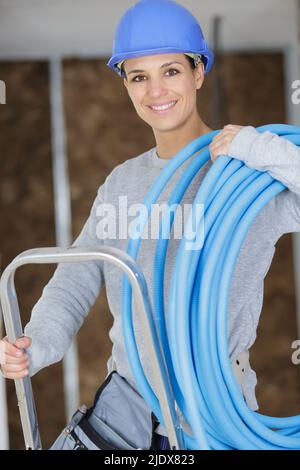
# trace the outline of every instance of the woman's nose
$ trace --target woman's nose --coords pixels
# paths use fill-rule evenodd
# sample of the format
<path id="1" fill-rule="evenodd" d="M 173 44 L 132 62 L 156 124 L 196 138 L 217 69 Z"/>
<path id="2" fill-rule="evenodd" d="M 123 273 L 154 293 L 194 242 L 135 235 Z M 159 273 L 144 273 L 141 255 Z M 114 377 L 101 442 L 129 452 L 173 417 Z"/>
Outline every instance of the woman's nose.
<path id="1" fill-rule="evenodd" d="M 168 94 L 168 91 L 166 87 L 162 81 L 160 80 L 149 80 L 148 83 L 148 93 L 149 97 L 154 98 L 161 97 L 159 96 L 164 96 Z"/>

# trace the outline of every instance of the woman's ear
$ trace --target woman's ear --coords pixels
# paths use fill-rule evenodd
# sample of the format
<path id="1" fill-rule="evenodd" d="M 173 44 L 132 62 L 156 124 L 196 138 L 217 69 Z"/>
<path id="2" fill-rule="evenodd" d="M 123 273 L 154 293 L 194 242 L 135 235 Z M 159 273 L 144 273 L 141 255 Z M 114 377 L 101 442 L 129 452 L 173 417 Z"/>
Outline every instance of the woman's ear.
<path id="1" fill-rule="evenodd" d="M 198 64 L 194 71 L 195 75 L 196 86 L 197 90 L 201 88 L 203 84 L 205 75 L 204 72 L 204 65 L 202 62 Z"/>

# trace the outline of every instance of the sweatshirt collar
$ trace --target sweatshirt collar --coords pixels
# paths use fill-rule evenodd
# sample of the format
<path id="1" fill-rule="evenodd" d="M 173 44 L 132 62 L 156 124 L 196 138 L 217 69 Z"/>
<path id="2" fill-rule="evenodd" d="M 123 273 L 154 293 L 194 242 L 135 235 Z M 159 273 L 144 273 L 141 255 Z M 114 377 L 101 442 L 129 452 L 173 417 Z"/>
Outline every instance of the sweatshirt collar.
<path id="1" fill-rule="evenodd" d="M 151 153 L 150 156 L 152 165 L 156 167 L 162 168 L 169 163 L 171 159 L 165 159 L 158 156 L 157 151 L 157 147 L 153 147 L 155 148 L 151 149 Z"/>

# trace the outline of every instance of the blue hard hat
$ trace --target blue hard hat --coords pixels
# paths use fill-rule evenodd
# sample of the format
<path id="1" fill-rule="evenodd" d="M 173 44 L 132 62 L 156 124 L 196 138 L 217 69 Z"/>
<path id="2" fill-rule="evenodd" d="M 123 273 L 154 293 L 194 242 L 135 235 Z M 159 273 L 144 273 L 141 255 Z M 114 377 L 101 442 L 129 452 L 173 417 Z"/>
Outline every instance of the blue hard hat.
<path id="1" fill-rule="evenodd" d="M 113 47 L 113 55 L 107 63 L 107 65 L 121 76 L 124 76 L 120 65 L 124 60 L 141 56 L 169 53 L 185 53 L 190 56 L 195 57 L 201 56 L 201 59 L 204 64 L 204 70 L 207 74 L 213 65 L 214 55 L 206 42 L 200 26 L 196 18 L 184 7 L 172 0 L 140 0 L 133 6 L 127 10 L 120 20 L 116 30 Z"/>

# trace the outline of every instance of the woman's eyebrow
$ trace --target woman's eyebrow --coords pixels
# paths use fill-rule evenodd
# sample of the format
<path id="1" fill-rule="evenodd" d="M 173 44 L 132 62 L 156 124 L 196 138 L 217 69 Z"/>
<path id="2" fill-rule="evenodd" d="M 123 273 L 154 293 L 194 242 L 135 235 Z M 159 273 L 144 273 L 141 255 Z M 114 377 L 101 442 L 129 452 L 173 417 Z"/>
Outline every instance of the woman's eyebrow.
<path id="1" fill-rule="evenodd" d="M 177 61 L 171 61 L 173 62 L 169 62 L 164 64 L 159 68 L 163 68 L 169 66 L 173 64 L 178 64 L 182 65 L 182 63 Z M 131 70 L 127 75 L 129 75 L 133 73 L 143 73 L 144 71 L 145 70 L 136 69 L 135 70 Z"/>

